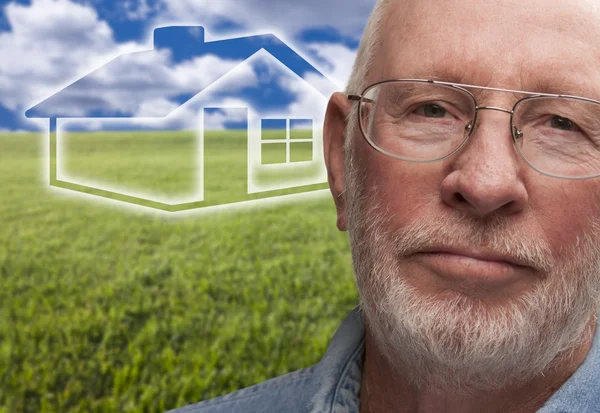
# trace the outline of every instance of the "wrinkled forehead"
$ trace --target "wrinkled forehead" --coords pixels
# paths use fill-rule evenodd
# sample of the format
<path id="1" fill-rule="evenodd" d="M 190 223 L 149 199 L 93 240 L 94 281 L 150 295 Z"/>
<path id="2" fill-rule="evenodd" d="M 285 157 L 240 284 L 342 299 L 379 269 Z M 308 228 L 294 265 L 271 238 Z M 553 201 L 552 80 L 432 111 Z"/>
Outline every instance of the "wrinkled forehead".
<path id="1" fill-rule="evenodd" d="M 380 80 L 395 78 L 427 78 L 454 82 L 539 92 L 570 94 L 600 99 L 600 1 L 575 0 L 567 2 L 556 0 L 532 0 L 528 1 L 502 0 L 487 1 L 477 0 L 422 0 L 412 1 L 398 0 L 391 2 L 380 27 L 380 44 L 368 79 L 370 83 Z"/>

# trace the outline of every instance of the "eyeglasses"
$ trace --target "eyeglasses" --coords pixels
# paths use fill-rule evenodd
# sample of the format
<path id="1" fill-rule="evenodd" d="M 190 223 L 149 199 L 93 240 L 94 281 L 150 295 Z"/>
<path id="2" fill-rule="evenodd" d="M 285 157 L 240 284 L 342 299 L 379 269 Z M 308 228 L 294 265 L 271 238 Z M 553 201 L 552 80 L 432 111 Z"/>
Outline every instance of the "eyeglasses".
<path id="1" fill-rule="evenodd" d="M 563 179 L 586 179 L 600 176 L 600 101 L 574 96 L 527 92 L 418 79 L 399 79 L 382 81 L 367 87 L 361 95 L 349 95 L 348 99 L 359 102 L 358 118 L 361 131 L 365 139 L 375 150 L 397 159 L 415 162 L 433 162 L 448 158 L 464 146 L 473 131 L 479 110 L 494 110 L 510 114 L 510 128 L 514 147 L 528 165 L 542 174 Z M 472 89 L 506 92 L 525 96 L 517 101 L 511 110 L 490 106 L 479 106 L 474 96 L 467 88 Z"/>

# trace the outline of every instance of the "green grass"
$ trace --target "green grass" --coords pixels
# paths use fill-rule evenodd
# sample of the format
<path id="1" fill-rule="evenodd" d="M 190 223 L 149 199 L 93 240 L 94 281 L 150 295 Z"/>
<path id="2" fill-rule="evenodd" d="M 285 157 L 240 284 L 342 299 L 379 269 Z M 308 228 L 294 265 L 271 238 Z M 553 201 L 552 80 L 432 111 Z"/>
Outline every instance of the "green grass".
<path id="1" fill-rule="evenodd" d="M 49 189 L 45 180 L 45 140 L 34 134 L 0 134 L 0 228 L 0 413 L 35 412 L 160 412 L 221 395 L 318 362 L 338 325 L 357 302 L 347 238 L 335 228 L 335 208 L 329 197 L 241 211 L 179 216 L 125 208 Z M 183 193 L 193 185 L 188 139 L 158 140 L 145 146 L 116 144 L 91 133 L 89 145 L 71 144 L 72 160 L 67 163 L 70 172 L 146 188 L 150 184 L 167 193 Z M 224 168 L 213 172 L 220 179 L 210 183 L 215 202 L 228 197 L 227 184 L 239 185 L 243 177 L 237 168 Z M 227 161 L 246 156 L 231 149 L 231 135 L 216 133 L 206 136 L 208 144 Z M 144 156 L 159 149 L 153 161 Z M 139 141 L 139 136 L 130 135 L 131 142 Z"/>

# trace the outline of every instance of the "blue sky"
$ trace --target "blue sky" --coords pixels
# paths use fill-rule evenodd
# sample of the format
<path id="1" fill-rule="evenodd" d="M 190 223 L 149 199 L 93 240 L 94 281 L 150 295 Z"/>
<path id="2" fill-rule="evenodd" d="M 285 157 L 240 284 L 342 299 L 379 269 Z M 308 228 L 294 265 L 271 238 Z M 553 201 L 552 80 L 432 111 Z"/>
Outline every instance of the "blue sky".
<path id="1" fill-rule="evenodd" d="M 209 53 L 177 56 L 170 50 L 142 53 L 153 49 L 153 30 L 157 27 L 179 25 L 204 27 L 204 41 L 208 42 L 271 33 L 288 45 L 341 90 L 345 87 L 366 20 L 375 0 L 210 0 L 130 0 L 120 1 L 98 0 L 0 0 L 0 121 L 0 131 L 38 130 L 48 124 L 23 116 L 26 110 L 94 71 L 98 81 L 85 94 L 63 108 L 81 116 L 90 115 L 81 111 L 84 106 L 99 101 L 112 110 L 132 116 L 168 111 L 181 102 L 172 97 L 188 94 L 243 61 L 240 43 L 222 43 L 224 47 L 212 48 Z M 269 105 L 292 107 L 311 106 L 305 90 L 291 85 L 283 76 L 273 74 L 271 63 L 259 61 L 229 83 L 227 93 L 214 94 L 215 105 L 248 102 L 257 110 L 269 110 Z M 274 98 L 267 102 L 255 94 L 267 89 Z M 110 61 L 125 54 L 123 65 Z M 214 126 L 225 125 L 225 120 L 216 118 Z M 271 84 L 267 87 L 264 82 L 265 74 Z"/>

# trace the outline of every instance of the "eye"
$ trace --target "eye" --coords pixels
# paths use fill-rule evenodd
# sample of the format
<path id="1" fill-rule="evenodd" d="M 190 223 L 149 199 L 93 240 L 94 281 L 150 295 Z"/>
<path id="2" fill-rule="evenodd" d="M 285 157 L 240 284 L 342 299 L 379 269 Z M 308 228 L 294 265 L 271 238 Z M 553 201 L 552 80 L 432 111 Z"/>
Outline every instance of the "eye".
<path id="1" fill-rule="evenodd" d="M 554 128 L 560 129 L 566 131 L 580 131 L 580 128 L 573 122 L 569 119 L 555 115 L 551 117 L 551 126 Z"/>
<path id="2" fill-rule="evenodd" d="M 415 114 L 426 117 L 431 118 L 443 118 L 447 115 L 447 111 L 442 107 L 438 105 L 431 103 L 427 103 L 429 104 L 424 104 L 420 106 L 415 110 Z"/>

